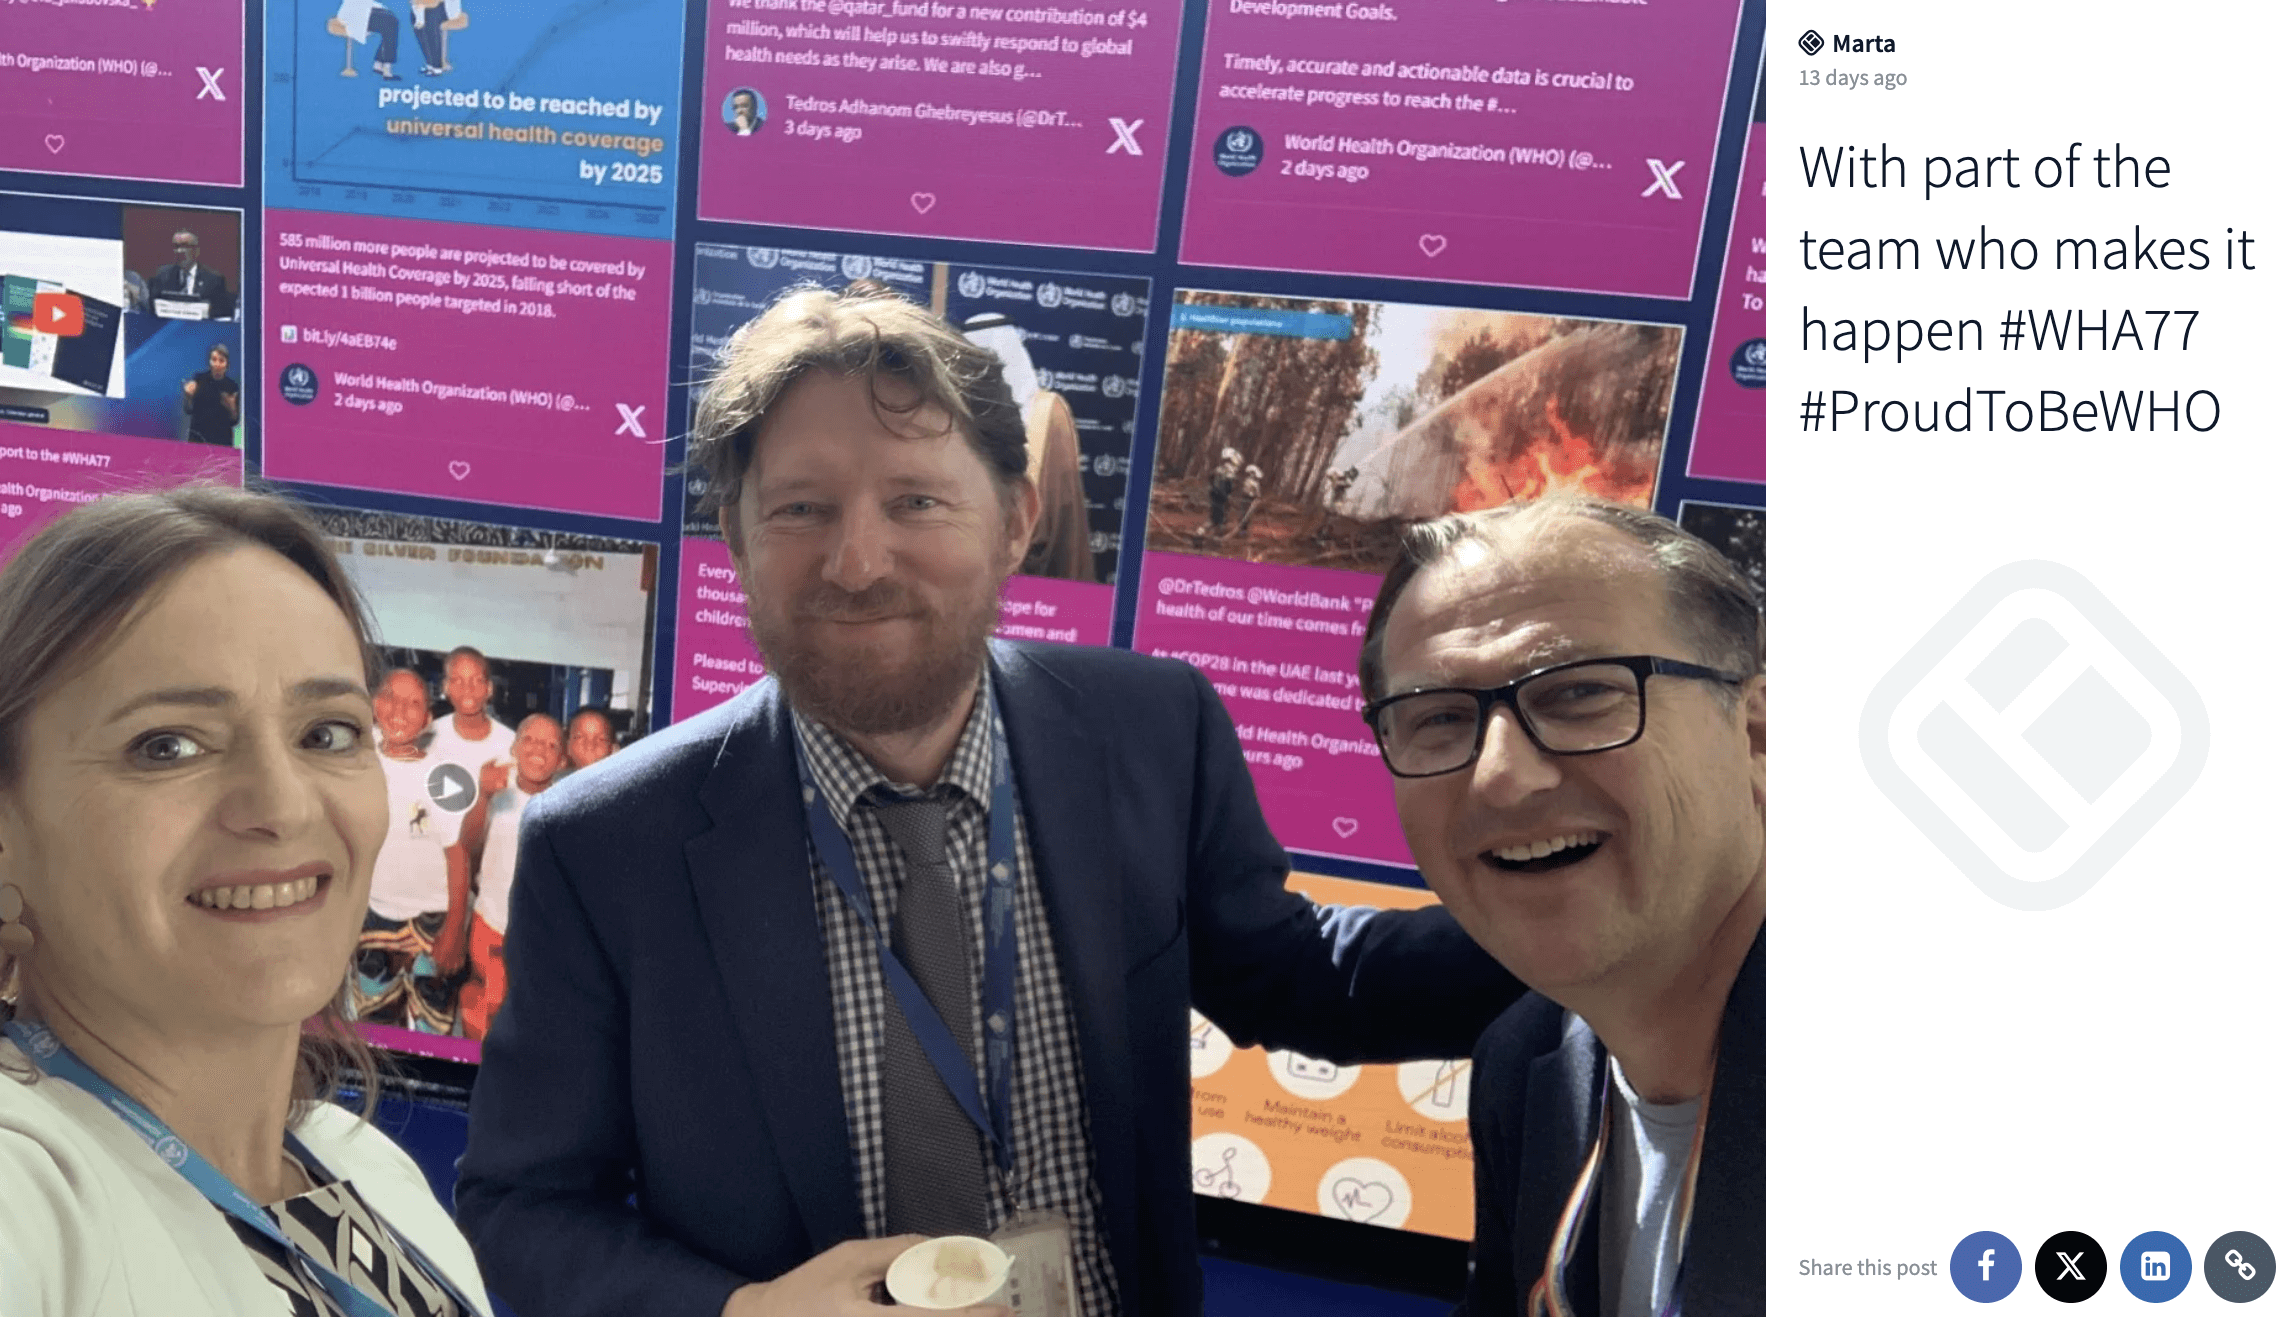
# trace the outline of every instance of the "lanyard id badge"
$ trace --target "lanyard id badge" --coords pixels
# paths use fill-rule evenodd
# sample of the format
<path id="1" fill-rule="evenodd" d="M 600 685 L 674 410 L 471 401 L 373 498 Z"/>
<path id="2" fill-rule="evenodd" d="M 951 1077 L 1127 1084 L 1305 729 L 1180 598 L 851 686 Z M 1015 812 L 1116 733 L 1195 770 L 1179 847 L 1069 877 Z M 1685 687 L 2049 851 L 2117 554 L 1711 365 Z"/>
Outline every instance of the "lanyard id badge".
<path id="1" fill-rule="evenodd" d="M 1073 1317 L 1080 1310 L 1071 1225 L 1063 1215 L 1046 1211 L 1024 1211 L 1013 1214 L 991 1239 L 1014 1259 L 1006 1284 L 995 1300 L 1011 1307 L 1018 1317 Z"/>
<path id="2" fill-rule="evenodd" d="M 1015 798 L 1009 752 L 988 684 L 983 689 L 993 730 L 993 781 L 989 820 L 987 880 L 982 915 L 986 946 L 981 998 L 985 1073 L 983 1085 L 968 1053 L 894 950 L 885 931 L 877 922 L 848 836 L 836 820 L 817 781 L 800 737 L 795 738 L 795 757 L 812 847 L 843 899 L 874 942 L 883 979 L 927 1060 L 991 1147 L 999 1173 L 1006 1178 L 1015 1170 L 1011 1094 L 1015 1039 L 1016 883 Z"/>
<path id="3" fill-rule="evenodd" d="M 334 1270 L 329 1261 L 311 1256 L 285 1234 L 271 1214 L 171 1131 L 155 1114 L 90 1068 L 43 1024 L 14 1020 L 4 1025 L 4 1032 L 44 1073 L 89 1093 L 122 1120 L 164 1163 L 183 1177 L 212 1204 L 284 1250 L 306 1277 L 317 1282 L 346 1317 L 393 1317 L 392 1311 Z M 385 1221 L 381 1222 L 405 1258 L 466 1315 L 481 1311 L 402 1235 Z M 286 1150 L 307 1164 L 323 1165 L 290 1130 L 285 1137 Z"/>

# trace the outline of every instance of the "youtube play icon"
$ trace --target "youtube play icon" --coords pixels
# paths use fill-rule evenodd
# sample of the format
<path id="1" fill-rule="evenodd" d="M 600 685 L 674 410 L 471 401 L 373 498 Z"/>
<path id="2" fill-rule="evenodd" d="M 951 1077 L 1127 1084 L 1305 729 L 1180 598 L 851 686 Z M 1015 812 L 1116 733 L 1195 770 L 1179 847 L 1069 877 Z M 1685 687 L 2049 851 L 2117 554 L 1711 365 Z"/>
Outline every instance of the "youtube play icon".
<path id="1" fill-rule="evenodd" d="M 67 337 L 78 336 L 85 330 L 85 309 L 80 297 L 69 292 L 40 292 L 35 295 L 33 311 L 33 328 L 38 332 Z"/>

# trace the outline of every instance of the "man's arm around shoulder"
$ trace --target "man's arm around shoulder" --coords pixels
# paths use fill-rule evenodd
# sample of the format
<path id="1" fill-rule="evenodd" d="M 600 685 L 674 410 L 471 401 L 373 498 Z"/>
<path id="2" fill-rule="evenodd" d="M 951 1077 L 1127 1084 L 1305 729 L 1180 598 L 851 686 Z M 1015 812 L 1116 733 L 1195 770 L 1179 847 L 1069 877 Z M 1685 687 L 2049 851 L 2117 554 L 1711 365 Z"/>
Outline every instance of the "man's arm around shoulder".
<path id="1" fill-rule="evenodd" d="M 1466 1056 L 1485 1027 L 1524 992 L 1520 983 L 1471 941 L 1442 908 L 1384 912 L 1366 907 L 1318 906 L 1286 888 L 1288 857 L 1265 823 L 1234 726 L 1206 678 L 1188 668 L 1193 688 L 1195 739 L 1188 887 L 1195 1004 L 1239 1042 L 1289 1048 L 1341 1064 Z"/>

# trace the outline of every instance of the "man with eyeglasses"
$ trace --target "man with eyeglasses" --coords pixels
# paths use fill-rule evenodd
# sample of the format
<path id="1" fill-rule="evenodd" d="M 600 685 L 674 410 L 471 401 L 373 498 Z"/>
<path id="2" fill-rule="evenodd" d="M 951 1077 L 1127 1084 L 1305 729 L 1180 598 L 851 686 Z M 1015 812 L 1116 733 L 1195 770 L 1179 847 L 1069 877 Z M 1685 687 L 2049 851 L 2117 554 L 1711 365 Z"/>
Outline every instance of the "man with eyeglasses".
<path id="1" fill-rule="evenodd" d="M 1478 1220 L 1466 1314 L 1620 1317 L 1762 1313 L 1764 1306 L 1764 625 L 1757 591 L 1714 549 L 1654 514 L 1591 500 L 1553 498 L 1441 519 L 1411 530 L 1373 608 L 1361 662 L 1367 716 L 1393 777 L 1401 825 L 1425 880 L 1478 943 L 1535 990 L 1489 1028 L 1475 1051 L 1471 1096 Z"/>
<path id="2" fill-rule="evenodd" d="M 146 282 L 149 294 L 154 300 L 176 303 L 189 312 L 189 318 L 228 319 L 232 314 L 232 301 L 225 276 L 200 264 L 200 241 L 194 232 L 184 229 L 176 232 L 171 240 L 177 260 L 156 270 Z M 194 310 L 191 304 L 203 304 Z"/>

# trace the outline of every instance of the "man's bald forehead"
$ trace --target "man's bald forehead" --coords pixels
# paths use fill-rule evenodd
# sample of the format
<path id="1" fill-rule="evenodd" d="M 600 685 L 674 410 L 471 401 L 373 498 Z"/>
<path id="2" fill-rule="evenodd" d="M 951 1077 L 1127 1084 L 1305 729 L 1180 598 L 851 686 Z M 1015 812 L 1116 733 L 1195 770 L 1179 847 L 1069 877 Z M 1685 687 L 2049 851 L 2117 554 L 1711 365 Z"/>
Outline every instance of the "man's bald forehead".
<path id="1" fill-rule="evenodd" d="M 544 724 L 552 731 L 562 735 L 562 727 L 552 715 L 540 712 L 527 715 L 517 726 L 517 734 L 521 736 L 537 725 Z"/>
<path id="2" fill-rule="evenodd" d="M 1661 571 L 1644 544 L 1623 530 L 1582 516 L 1550 514 L 1505 518 L 1457 541 L 1437 559 L 1421 569 L 1394 600 L 1382 640 L 1389 677 L 1409 676 L 1399 686 L 1422 684 L 1435 674 L 1418 670 L 1423 646 L 1437 636 L 1445 637 L 1440 648 L 1501 646 L 1531 613 L 1593 597 L 1654 623 L 1665 636 L 1677 633 Z M 1545 634 L 1531 652 L 1514 655 L 1536 667 L 1612 652 L 1600 638 L 1561 630 Z"/>
<path id="3" fill-rule="evenodd" d="M 1447 561 L 1510 566 L 1524 578 L 1538 570 L 1567 569 L 1601 576 L 1656 572 L 1658 568 L 1646 544 L 1627 532 L 1558 504 L 1539 514 L 1532 512 L 1492 523 L 1478 535 L 1458 542 Z"/>
<path id="4" fill-rule="evenodd" d="M 1460 584 L 1481 596 L 1515 587 L 1525 590 L 1560 577 L 1647 592 L 1651 598 L 1661 598 L 1660 571 L 1647 546 L 1625 531 L 1582 516 L 1557 514 L 1508 518 L 1456 543 L 1441 558 L 1422 569 L 1395 601 L 1395 612 L 1404 607 L 1421 610 L 1427 589 L 1446 591 Z"/>

